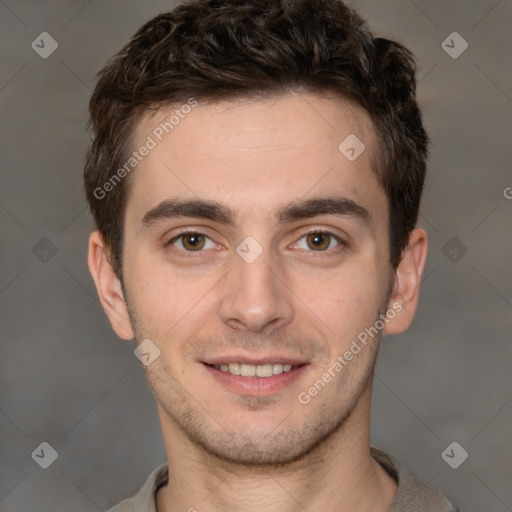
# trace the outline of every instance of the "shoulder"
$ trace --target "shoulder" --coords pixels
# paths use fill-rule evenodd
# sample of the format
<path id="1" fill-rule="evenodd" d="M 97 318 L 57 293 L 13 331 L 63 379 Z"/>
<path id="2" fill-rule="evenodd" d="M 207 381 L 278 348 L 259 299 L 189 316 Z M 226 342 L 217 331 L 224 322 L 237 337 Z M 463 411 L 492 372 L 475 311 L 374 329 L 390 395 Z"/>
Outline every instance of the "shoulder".
<path id="1" fill-rule="evenodd" d="M 133 512 L 133 506 L 134 498 L 130 498 L 124 500 L 108 510 L 107 512 Z"/>
<path id="2" fill-rule="evenodd" d="M 389 512 L 401 511 L 402 512 L 416 512 L 419 510 L 426 512 L 457 512 L 458 509 L 443 495 L 418 479 L 416 476 L 409 472 L 403 464 L 395 458 L 381 450 L 371 447 L 371 456 L 398 482 L 398 490 Z"/>
<path id="3" fill-rule="evenodd" d="M 155 497 L 156 490 L 162 485 L 166 483 L 168 479 L 168 464 L 162 464 L 162 465 L 153 470 L 139 491 L 131 498 L 125 499 L 107 511 L 108 512 L 156 512 Z"/>

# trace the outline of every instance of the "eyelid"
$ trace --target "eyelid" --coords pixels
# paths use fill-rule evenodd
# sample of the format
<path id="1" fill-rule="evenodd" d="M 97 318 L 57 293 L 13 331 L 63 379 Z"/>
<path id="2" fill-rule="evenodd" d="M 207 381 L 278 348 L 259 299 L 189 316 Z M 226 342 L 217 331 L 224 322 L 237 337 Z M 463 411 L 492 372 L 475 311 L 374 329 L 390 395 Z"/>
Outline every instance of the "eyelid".
<path id="1" fill-rule="evenodd" d="M 165 243 L 165 247 L 173 246 L 175 242 L 186 235 L 190 234 L 194 234 L 204 236 L 208 240 L 218 246 L 220 244 L 214 241 L 212 237 L 208 236 L 207 234 L 200 230 L 196 229 L 186 228 L 181 231 L 173 236 Z M 182 249 L 174 248 L 180 252 L 195 253 L 199 253 L 204 252 L 204 248 L 198 251 L 187 251 Z"/>
<path id="2" fill-rule="evenodd" d="M 343 241 L 340 236 L 325 228 L 315 228 L 317 229 L 312 229 L 307 231 L 302 234 L 301 238 L 309 234 L 316 234 L 316 233 L 329 235 L 336 239 L 340 241 Z"/>
<path id="3" fill-rule="evenodd" d="M 308 252 L 321 254 L 324 253 L 329 253 L 335 251 L 336 247 L 340 246 L 347 247 L 348 243 L 342 238 L 331 231 L 327 229 L 323 228 L 315 228 L 317 229 L 312 229 L 305 232 L 301 235 L 293 245 L 297 245 L 297 243 L 305 237 L 311 234 L 320 234 L 327 235 L 333 238 L 337 243 L 338 241 L 338 246 L 333 248 L 321 251 L 316 251 L 309 249 L 310 250 L 304 249 L 300 249 Z"/>
<path id="4" fill-rule="evenodd" d="M 199 226 L 197 227 L 188 227 L 176 228 L 165 234 L 162 238 L 168 240 L 169 242 L 174 240 L 179 237 L 188 234 L 193 234 L 204 235 L 205 237 L 212 238 L 208 234 L 208 229 L 204 226 Z M 175 232 L 175 229 L 179 230 L 169 239 L 169 233 Z"/>
<path id="5" fill-rule="evenodd" d="M 328 235 L 336 240 L 340 246 L 348 247 L 347 241 L 326 228 L 314 228 L 302 233 L 298 239 L 292 244 L 295 245 L 306 236 L 310 234 L 321 234 Z M 188 234 L 195 234 L 203 236 L 217 246 L 222 245 L 214 240 L 204 232 L 198 229 L 189 228 L 185 228 L 171 238 L 165 243 L 165 247 L 171 246 L 180 238 Z M 187 251 L 182 249 L 174 248 L 180 252 L 185 252 L 191 254 L 204 252 L 205 248 L 198 251 Z M 328 253 L 337 249 L 335 248 L 319 251 L 309 250 L 308 252 Z"/>

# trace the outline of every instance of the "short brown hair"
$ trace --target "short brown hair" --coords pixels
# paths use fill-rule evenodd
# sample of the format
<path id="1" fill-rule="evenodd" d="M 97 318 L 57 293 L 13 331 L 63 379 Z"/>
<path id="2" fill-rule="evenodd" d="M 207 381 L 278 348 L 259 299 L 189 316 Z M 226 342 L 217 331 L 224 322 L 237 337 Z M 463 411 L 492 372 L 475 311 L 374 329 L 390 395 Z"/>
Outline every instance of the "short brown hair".
<path id="1" fill-rule="evenodd" d="M 86 158 L 84 176 L 87 199 L 97 227 L 105 241 L 114 271 L 122 280 L 122 261 L 124 215 L 130 179 L 123 179 L 100 199 L 97 192 L 125 163 L 137 122 L 147 110 L 186 102 L 191 99 L 210 101 L 281 94 L 290 91 L 329 93 L 353 101 L 368 113 L 374 124 L 378 141 L 374 170 L 388 198 L 390 262 L 395 269 L 416 223 L 425 175 L 429 139 L 423 127 L 416 99 L 415 63 L 411 52 L 399 43 L 373 36 L 357 13 L 338 0 L 193 0 L 150 20 L 139 29 L 130 42 L 115 55 L 98 74 L 99 79 L 89 103 L 90 120 L 93 136 Z"/>

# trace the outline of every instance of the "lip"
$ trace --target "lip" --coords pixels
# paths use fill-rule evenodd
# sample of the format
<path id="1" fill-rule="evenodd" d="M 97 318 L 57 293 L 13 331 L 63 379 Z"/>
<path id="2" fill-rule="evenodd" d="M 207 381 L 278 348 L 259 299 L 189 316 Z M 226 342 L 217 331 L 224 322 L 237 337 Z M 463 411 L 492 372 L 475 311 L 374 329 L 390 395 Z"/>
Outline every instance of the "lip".
<path id="1" fill-rule="evenodd" d="M 267 364 L 271 361 L 267 358 L 257 360 L 245 358 L 238 359 L 220 358 L 219 362 L 205 363 L 202 365 L 205 369 L 215 380 L 234 393 L 242 395 L 257 396 L 265 396 L 272 395 L 284 390 L 308 371 L 310 363 L 294 363 L 302 365 L 287 372 L 269 377 L 245 377 L 239 376 L 219 370 L 207 364 L 217 364 L 233 362 L 238 362 L 250 364 Z M 272 362 L 286 362 L 286 364 L 294 364 L 291 359 L 282 358 L 272 359 Z"/>
<path id="2" fill-rule="evenodd" d="M 272 364 L 276 363 L 287 364 L 297 366 L 307 365 L 308 361 L 298 358 L 292 358 L 289 356 L 276 354 L 257 357 L 238 354 L 225 354 L 227 355 L 217 356 L 201 361 L 203 364 L 214 365 L 236 363 L 240 363 L 254 365 Z"/>

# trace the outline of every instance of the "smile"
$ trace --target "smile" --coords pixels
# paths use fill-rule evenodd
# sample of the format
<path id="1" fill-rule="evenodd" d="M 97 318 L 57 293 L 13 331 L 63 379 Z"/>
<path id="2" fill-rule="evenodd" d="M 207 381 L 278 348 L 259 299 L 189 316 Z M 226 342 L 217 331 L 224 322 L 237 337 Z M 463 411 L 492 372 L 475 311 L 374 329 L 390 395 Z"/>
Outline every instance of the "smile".
<path id="1" fill-rule="evenodd" d="M 230 373 L 230 374 L 245 377 L 255 377 L 266 378 L 288 372 L 299 367 L 301 365 L 295 365 L 280 363 L 272 363 L 255 365 L 243 363 L 228 363 L 230 364 L 208 365 L 218 370 Z"/>
<path id="2" fill-rule="evenodd" d="M 311 364 L 307 363 L 291 364 L 295 361 L 270 363 L 268 359 L 264 361 L 253 361 L 258 364 L 231 362 L 224 362 L 220 359 L 214 362 L 203 363 L 203 367 L 215 381 L 230 391 L 239 395 L 254 396 L 269 396 L 283 391 L 311 370 Z"/>

